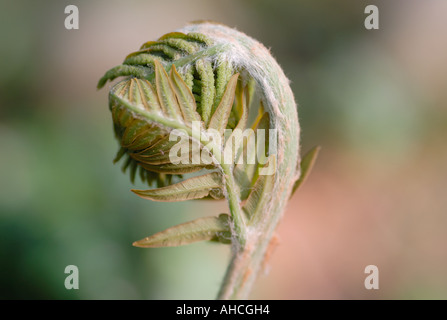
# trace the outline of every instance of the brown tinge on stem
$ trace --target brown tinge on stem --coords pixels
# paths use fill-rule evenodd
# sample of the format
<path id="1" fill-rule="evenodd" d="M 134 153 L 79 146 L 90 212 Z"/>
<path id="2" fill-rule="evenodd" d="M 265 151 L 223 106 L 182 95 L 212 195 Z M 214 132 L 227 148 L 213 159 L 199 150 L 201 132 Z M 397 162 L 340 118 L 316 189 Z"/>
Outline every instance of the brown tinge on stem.
<path id="1" fill-rule="evenodd" d="M 266 274 L 267 272 L 267 267 L 270 260 L 275 250 L 280 243 L 280 239 L 277 233 L 275 232 L 272 237 L 265 254 L 264 259 L 261 266 L 261 270 L 263 274 Z"/>

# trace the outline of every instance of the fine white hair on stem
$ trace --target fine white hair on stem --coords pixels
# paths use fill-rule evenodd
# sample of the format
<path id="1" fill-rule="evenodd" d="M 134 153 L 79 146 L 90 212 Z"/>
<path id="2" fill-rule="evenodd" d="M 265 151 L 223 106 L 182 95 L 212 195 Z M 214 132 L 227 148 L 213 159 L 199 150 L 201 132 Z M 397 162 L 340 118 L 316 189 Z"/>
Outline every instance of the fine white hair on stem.
<path id="1" fill-rule="evenodd" d="M 292 190 L 293 185 L 300 175 L 298 163 L 299 159 L 300 130 L 296 103 L 287 78 L 279 65 L 266 47 L 254 39 L 241 32 L 223 25 L 209 22 L 186 25 L 178 31 L 185 33 L 191 32 L 204 34 L 210 38 L 215 46 L 219 46 L 223 49 L 217 51 L 214 56 L 214 63 L 218 64 L 225 61 L 232 65 L 245 78 L 250 77 L 256 81 L 257 88 L 266 109 L 270 116 L 270 129 L 277 129 L 277 169 L 272 190 L 262 195 L 268 200 L 263 208 L 252 218 L 244 236 L 245 242 L 240 248 L 234 248 L 232 260 L 225 277 L 224 282 L 219 294 L 220 299 L 237 299 L 246 297 L 258 273 L 274 231 L 284 211 Z"/>

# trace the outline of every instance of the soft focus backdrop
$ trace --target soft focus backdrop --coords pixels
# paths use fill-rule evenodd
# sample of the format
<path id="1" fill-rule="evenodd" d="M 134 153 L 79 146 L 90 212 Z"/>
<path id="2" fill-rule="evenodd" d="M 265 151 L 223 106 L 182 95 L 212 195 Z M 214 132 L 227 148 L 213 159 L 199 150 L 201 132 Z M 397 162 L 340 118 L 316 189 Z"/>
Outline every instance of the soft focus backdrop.
<path id="1" fill-rule="evenodd" d="M 211 299 L 215 297 L 229 257 L 229 247 L 203 243 L 177 248 L 151 249 L 133 248 L 130 243 L 164 228 L 202 216 L 224 212 L 226 202 L 155 203 L 143 200 L 131 193 L 129 178 L 111 163 L 117 149 L 107 102 L 107 88 L 97 92 L 96 83 L 106 70 L 122 62 L 125 56 L 146 42 L 198 19 L 216 20 L 245 32 L 269 47 L 289 77 L 299 106 L 303 152 L 317 144 L 323 147 L 310 179 L 293 198 L 278 231 L 280 242 L 268 264 L 265 275 L 260 277 L 250 297 L 260 299 L 447 299 L 447 36 L 447 2 L 442 0 L 394 1 L 269 1 L 265 0 L 229 1 L 55 1 L 1 0 L 0 8 L 0 299 Z M 364 267 L 370 264 L 378 265 L 380 273 L 380 290 L 367 291 L 364 287 Z M 376 4 L 380 11 L 380 29 L 368 31 L 363 27 L 366 4 Z M 68 291 L 64 286 L 64 267 L 71 264 L 78 265 L 80 273 L 80 289 Z M 64 8 L 70 4 L 78 5 L 80 13 L 80 30 L 66 30 Z"/>

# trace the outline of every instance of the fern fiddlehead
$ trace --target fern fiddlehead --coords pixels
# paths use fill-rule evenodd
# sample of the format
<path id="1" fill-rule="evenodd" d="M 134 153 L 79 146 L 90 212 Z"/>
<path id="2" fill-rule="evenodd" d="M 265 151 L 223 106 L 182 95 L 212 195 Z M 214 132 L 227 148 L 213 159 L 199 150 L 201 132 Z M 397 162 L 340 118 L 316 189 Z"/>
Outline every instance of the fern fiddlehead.
<path id="1" fill-rule="evenodd" d="M 278 64 L 263 45 L 242 33 L 220 24 L 202 22 L 189 25 L 178 31 L 164 35 L 156 41 L 147 42 L 137 51 L 127 56 L 123 64 L 109 70 L 99 81 L 98 88 L 103 87 L 105 83 L 118 77 L 128 76 L 110 89 L 109 98 L 116 136 L 121 145 L 115 161 L 126 155 L 123 170 L 129 168 L 132 182 L 138 169 L 141 179 L 151 184 L 156 183 L 158 188 L 146 190 L 133 190 L 138 196 L 155 201 L 181 201 L 195 199 L 227 199 L 230 213 L 196 220 L 170 228 L 134 243 L 141 247 L 175 246 L 206 240 L 232 244 L 232 257 L 218 297 L 222 299 L 238 299 L 246 297 L 258 273 L 275 229 L 293 190 L 300 184 L 299 125 L 295 101 L 287 79 Z M 199 172 L 203 174 L 185 179 L 182 175 Z"/>

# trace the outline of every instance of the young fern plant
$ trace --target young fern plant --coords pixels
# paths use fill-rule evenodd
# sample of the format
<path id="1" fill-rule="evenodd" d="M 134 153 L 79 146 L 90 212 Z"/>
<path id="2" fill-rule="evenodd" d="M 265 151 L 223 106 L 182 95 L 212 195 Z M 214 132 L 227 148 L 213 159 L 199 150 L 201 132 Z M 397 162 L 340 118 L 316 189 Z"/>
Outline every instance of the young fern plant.
<path id="1" fill-rule="evenodd" d="M 148 41 L 137 51 L 128 55 L 122 64 L 109 70 L 99 81 L 98 88 L 103 87 L 107 81 L 127 76 L 110 89 L 109 104 L 113 119 L 115 133 L 120 145 L 115 163 L 125 156 L 123 171 L 129 170 L 132 183 L 137 174 L 150 185 L 156 184 L 157 188 L 132 191 L 143 198 L 155 201 L 181 201 L 197 199 L 227 199 L 229 212 L 184 223 L 135 242 L 135 246 L 148 248 L 183 245 L 199 241 L 214 241 L 232 245 L 232 256 L 218 296 L 219 299 L 241 299 L 247 297 L 260 269 L 276 227 L 292 194 L 305 179 L 318 153 L 318 148 L 313 149 L 300 164 L 299 147 L 300 130 L 295 101 L 287 79 L 278 64 L 263 45 L 242 33 L 220 24 L 199 22 L 163 36 L 156 41 Z"/>

